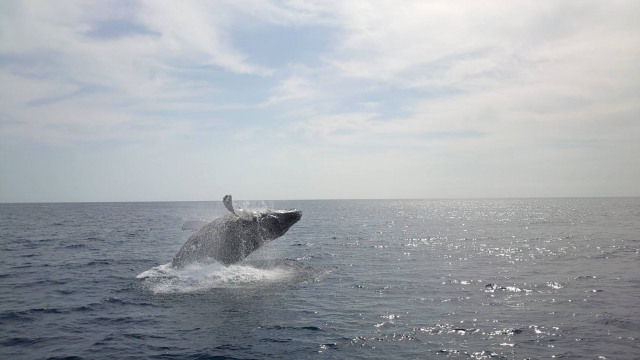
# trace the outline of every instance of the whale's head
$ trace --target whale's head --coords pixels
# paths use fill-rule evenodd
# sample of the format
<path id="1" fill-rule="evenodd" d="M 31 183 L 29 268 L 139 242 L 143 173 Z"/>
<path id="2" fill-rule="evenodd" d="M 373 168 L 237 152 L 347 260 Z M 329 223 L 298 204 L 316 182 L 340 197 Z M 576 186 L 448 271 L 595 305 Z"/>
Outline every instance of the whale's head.
<path id="1" fill-rule="evenodd" d="M 302 216 L 302 212 L 295 209 L 291 209 L 289 210 L 270 210 L 262 212 L 258 215 L 257 220 L 260 224 L 261 233 L 264 240 L 267 241 L 273 240 L 285 234 L 291 226 L 292 226 L 300 220 Z"/>

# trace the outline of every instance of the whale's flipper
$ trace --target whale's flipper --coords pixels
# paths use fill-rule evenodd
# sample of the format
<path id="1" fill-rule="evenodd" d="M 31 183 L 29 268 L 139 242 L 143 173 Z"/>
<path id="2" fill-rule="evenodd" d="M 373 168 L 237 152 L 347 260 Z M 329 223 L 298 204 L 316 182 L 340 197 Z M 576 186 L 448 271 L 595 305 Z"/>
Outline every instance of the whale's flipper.
<path id="1" fill-rule="evenodd" d="M 232 197 L 231 195 L 227 195 L 223 197 L 223 202 L 226 208 L 232 213 L 237 215 L 234 210 L 233 207 L 232 201 Z"/>

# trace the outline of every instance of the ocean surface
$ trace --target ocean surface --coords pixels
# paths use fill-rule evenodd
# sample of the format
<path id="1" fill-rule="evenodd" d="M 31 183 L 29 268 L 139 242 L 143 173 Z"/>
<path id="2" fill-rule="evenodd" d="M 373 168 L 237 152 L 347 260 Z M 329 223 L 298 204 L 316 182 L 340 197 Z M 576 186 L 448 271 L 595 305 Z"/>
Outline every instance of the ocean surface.
<path id="1" fill-rule="evenodd" d="M 218 264 L 196 265 L 177 271 L 168 264 L 192 232 L 180 230 L 185 220 L 212 219 L 227 213 L 221 202 L 14 204 L 0 204 L 0 359 L 417 359 L 472 358 L 523 359 L 527 358 L 640 359 L 640 198 L 579 198 L 575 199 L 269 201 L 234 203 L 239 208 L 298 208 L 304 216 L 288 233 L 249 256 L 241 263 L 227 267 Z"/>

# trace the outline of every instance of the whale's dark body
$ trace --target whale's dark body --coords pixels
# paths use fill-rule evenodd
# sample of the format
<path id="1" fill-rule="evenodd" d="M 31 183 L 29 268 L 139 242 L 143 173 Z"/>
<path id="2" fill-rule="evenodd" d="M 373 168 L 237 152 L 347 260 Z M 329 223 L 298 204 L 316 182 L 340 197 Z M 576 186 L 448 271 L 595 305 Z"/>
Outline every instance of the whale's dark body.
<path id="1" fill-rule="evenodd" d="M 225 205 L 232 213 L 214 220 L 201 228 L 190 237 L 175 256 L 171 266 L 180 267 L 196 262 L 207 262 L 214 260 L 226 265 L 237 263 L 245 258 L 264 244 L 285 234 L 290 227 L 300 220 L 303 212 L 296 210 L 269 210 L 251 213 L 246 213 L 239 216 L 234 212 L 231 203 L 231 197 L 225 197 Z"/>

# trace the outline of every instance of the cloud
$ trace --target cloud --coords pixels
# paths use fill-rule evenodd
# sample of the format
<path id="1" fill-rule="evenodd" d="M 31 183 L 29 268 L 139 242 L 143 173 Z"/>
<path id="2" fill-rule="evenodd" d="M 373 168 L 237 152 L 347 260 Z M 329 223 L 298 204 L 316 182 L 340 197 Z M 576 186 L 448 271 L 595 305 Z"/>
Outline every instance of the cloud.
<path id="1" fill-rule="evenodd" d="M 638 25 L 633 23 L 632 8 L 638 8 L 637 4 L 630 2 L 607 4 L 592 2 L 571 2 L 560 4 L 526 2 L 512 7 L 500 2 L 462 4 L 435 2 L 354 2 L 334 4 L 334 13 L 341 21 L 343 36 L 333 52 L 324 56 L 325 63 L 336 68 L 344 78 L 361 79 L 393 88 L 423 91 L 423 96 L 407 108 L 411 115 L 403 119 L 392 118 L 380 123 L 370 120 L 364 121 L 356 112 L 350 120 L 342 120 L 339 126 L 364 136 L 349 136 L 350 141 L 370 138 L 374 133 L 401 129 L 405 132 L 474 132 L 486 134 L 488 139 L 510 142 L 534 136 L 546 138 L 598 138 L 607 132 L 620 133 L 607 125 L 616 118 L 628 131 L 637 131 L 633 121 L 622 121 L 640 110 L 635 106 L 639 93 L 635 65 L 640 59 L 638 46 L 629 45 L 629 39 L 639 40 Z M 323 122 L 309 119 L 310 128 Z M 326 120 L 325 126 L 335 126 L 336 121 Z M 432 97 L 433 92 L 446 95 Z"/>
<path id="2" fill-rule="evenodd" d="M 147 1 L 144 11 L 140 11 L 140 18 L 147 27 L 162 34 L 161 39 L 160 50 L 178 58 L 186 56 L 189 61 L 204 64 L 216 65 L 230 71 L 242 74 L 252 74 L 267 75 L 271 74 L 273 70 L 256 65 L 249 64 L 245 61 L 246 56 L 235 50 L 225 39 L 225 29 L 216 8 L 208 6 L 206 2 L 194 2 L 178 3 L 171 1 Z"/>
<path id="3" fill-rule="evenodd" d="M 197 75 L 210 75 L 217 69 L 235 74 L 267 76 L 273 73 L 271 69 L 247 62 L 245 55 L 235 49 L 229 42 L 226 27 L 230 25 L 219 14 L 227 5 L 212 7 L 200 2 L 174 3 L 169 1 L 133 2 L 110 1 L 106 2 L 66 1 L 55 4 L 44 1 L 25 3 L 5 3 L 0 44 L 0 76 L 2 80 L 2 118 L 9 119 L 13 125 L 3 126 L 2 135 L 14 134 L 22 129 L 24 138 L 37 138 L 41 141 L 52 135 L 51 142 L 58 143 L 74 139 L 90 141 L 108 133 L 106 122 L 125 119 L 135 130 L 141 113 L 155 112 L 159 109 L 210 106 L 210 96 L 218 90 L 213 79 Z M 78 127 L 69 130 L 75 136 L 62 136 L 64 132 L 54 132 L 47 128 L 38 128 L 38 124 L 63 125 L 74 121 Z M 101 130 L 95 127 L 98 118 L 103 120 Z M 92 119 L 87 113 L 101 113 Z"/>
<path id="4" fill-rule="evenodd" d="M 281 83 L 271 90 L 271 94 L 267 100 L 262 106 L 269 106 L 289 101 L 306 99 L 308 100 L 318 96 L 318 92 L 309 81 L 301 77 L 293 76 L 281 82 Z"/>
<path id="5" fill-rule="evenodd" d="M 539 184 L 553 185 L 555 173 L 568 190 L 606 164 L 609 173 L 640 181 L 628 168 L 639 148 L 640 85 L 637 65 L 640 61 L 640 3 L 634 1 L 496 2 L 457 3 L 448 1 L 285 1 L 253 0 L 231 1 L 65 1 L 53 3 L 46 1 L 0 3 L 0 138 L 3 143 L 82 147 L 96 143 L 180 144 L 187 148 L 205 147 L 200 166 L 216 156 L 243 159 L 249 154 L 282 154 L 250 165 L 267 172 L 270 164 L 318 173 L 318 179 L 298 173 L 320 193 L 323 183 L 335 183 L 367 196 L 384 185 L 417 194 L 421 184 L 434 191 L 459 182 L 457 191 L 473 186 L 465 177 L 472 171 L 488 192 L 499 194 L 498 182 L 529 185 L 530 177 L 543 176 Z M 369 176 L 385 180 L 355 189 L 343 179 L 351 175 L 363 181 Z M 404 179 L 393 187 L 394 173 L 414 172 L 415 180 Z M 208 145 L 235 149 L 220 155 Z M 604 181 L 593 181 L 591 188 L 605 188 Z M 254 175 L 237 170 L 237 177 Z"/>

